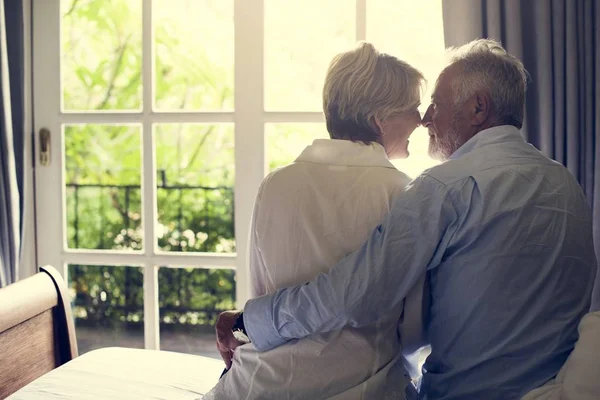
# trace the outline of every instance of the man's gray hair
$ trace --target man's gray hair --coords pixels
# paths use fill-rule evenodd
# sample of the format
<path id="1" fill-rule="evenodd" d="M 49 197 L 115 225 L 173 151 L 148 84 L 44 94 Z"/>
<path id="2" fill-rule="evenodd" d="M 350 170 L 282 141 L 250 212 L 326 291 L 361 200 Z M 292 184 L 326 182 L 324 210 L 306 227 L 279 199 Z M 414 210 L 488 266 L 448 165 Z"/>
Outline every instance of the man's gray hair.
<path id="1" fill-rule="evenodd" d="M 528 74 L 520 60 L 507 52 L 498 42 L 490 39 L 478 39 L 460 47 L 450 49 L 451 64 L 459 63 L 463 68 L 463 72 L 456 77 L 452 84 L 456 96 L 455 101 L 456 108 L 461 107 L 467 99 L 479 90 L 487 90 L 490 97 L 499 123 L 516 126 L 520 130 L 523 124 L 526 87 L 528 78 Z"/>

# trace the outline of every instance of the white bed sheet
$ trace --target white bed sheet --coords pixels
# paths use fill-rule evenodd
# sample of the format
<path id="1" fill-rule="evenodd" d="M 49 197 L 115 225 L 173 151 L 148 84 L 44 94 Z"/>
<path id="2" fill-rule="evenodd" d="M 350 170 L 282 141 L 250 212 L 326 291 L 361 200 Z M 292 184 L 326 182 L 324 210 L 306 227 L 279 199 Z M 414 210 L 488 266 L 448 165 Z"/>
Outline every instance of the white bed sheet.
<path id="1" fill-rule="evenodd" d="M 35 380 L 8 398 L 12 400 L 97 399 L 135 400 L 140 399 L 201 399 L 217 382 L 225 364 L 220 360 L 199 356 L 161 351 L 119 348 L 104 348 L 87 353 Z"/>

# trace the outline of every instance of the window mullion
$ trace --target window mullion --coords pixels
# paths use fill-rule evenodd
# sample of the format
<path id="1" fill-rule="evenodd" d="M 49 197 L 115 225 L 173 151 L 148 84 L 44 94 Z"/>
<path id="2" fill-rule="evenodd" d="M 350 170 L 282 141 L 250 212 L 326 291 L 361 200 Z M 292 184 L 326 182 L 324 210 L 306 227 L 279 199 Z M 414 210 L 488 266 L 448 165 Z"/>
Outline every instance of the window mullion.
<path id="1" fill-rule="evenodd" d="M 155 254 L 156 238 L 154 229 L 156 224 L 156 203 L 155 162 L 152 126 L 153 82 L 153 54 L 152 0 L 142 0 L 142 74 L 143 96 L 143 114 L 142 118 L 143 128 L 142 153 L 143 157 L 142 172 L 142 206 L 143 218 L 142 222 L 144 234 L 144 252 L 147 257 L 151 257 Z M 145 348 L 150 349 L 159 349 L 160 338 L 158 300 L 158 268 L 152 263 L 144 265 L 144 326 Z"/>
<path id="2" fill-rule="evenodd" d="M 160 348 L 159 309 L 158 294 L 159 290 L 158 277 L 158 267 L 152 264 L 145 264 L 144 267 L 143 289 L 144 293 L 144 341 L 146 349 L 159 350 Z"/>
<path id="3" fill-rule="evenodd" d="M 265 166 L 263 105 L 264 89 L 264 41 L 263 37 L 264 27 L 264 0 L 235 0 L 234 10 L 235 44 L 235 78 L 234 82 L 235 98 L 235 112 L 234 116 L 235 128 L 235 225 L 237 257 L 236 264 L 236 297 L 238 306 L 242 306 L 248 298 L 248 279 L 246 271 L 246 256 L 248 245 L 248 235 L 254 200 L 259 186 L 264 176 Z"/>
<path id="4" fill-rule="evenodd" d="M 356 0 L 356 41 L 361 41 L 366 40 L 367 10 L 367 0 Z"/>

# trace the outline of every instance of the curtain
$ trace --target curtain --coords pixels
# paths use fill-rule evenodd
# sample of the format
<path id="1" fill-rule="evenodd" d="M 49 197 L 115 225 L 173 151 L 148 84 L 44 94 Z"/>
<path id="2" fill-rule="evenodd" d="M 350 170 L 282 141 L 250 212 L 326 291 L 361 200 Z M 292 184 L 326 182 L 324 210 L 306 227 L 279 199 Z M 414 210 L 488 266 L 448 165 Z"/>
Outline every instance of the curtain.
<path id="1" fill-rule="evenodd" d="M 16 281 L 19 277 L 18 270 L 21 240 L 23 203 L 21 197 L 24 173 L 23 90 L 23 17 L 22 0 L 0 0 L 0 158 L 0 288 Z"/>
<path id="2" fill-rule="evenodd" d="M 446 46 L 459 46 L 477 38 L 492 38 L 500 41 L 508 51 L 522 60 L 531 77 L 527 92 L 525 119 L 522 132 L 526 139 L 547 155 L 566 166 L 580 182 L 592 209 L 596 255 L 600 257 L 600 1 L 592 0 L 443 0 L 444 33 Z M 600 271 L 597 277 L 592 307 L 595 311 L 600 308 Z"/>

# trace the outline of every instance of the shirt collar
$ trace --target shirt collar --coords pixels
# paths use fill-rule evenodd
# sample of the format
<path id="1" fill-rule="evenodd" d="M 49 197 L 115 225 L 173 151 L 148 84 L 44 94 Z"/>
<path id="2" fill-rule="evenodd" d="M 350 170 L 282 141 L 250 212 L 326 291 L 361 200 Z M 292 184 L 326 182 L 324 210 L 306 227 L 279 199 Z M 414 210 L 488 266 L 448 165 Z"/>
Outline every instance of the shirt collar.
<path id="1" fill-rule="evenodd" d="M 311 145 L 307 146 L 296 160 L 296 162 L 309 162 L 323 164 L 342 166 L 373 166 L 389 168 L 395 168 L 388 159 L 384 149 L 380 144 L 374 142 L 368 145 L 361 142 L 353 142 L 349 140 L 329 139 L 316 139 Z"/>
<path id="2" fill-rule="evenodd" d="M 519 130 L 515 126 L 507 125 L 503 125 L 486 129 L 479 132 L 470 139 L 451 155 L 450 160 L 456 159 L 476 149 L 492 144 L 509 141 L 518 141 L 525 142 Z"/>

